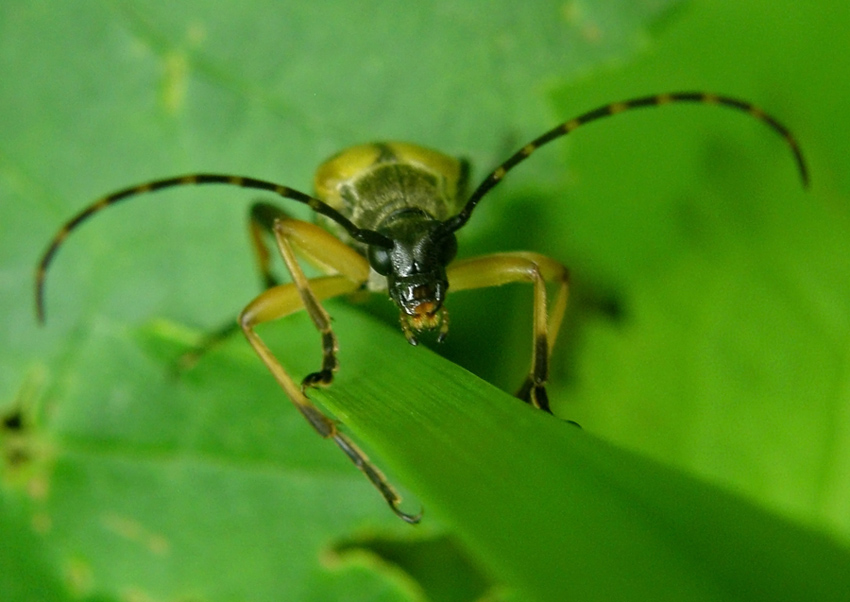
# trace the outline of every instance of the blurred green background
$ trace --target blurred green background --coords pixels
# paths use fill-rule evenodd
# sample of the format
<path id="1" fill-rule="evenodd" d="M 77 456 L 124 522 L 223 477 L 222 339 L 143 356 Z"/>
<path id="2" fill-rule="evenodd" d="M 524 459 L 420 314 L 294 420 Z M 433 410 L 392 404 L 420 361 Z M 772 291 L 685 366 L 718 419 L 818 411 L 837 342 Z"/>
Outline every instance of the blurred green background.
<path id="1" fill-rule="evenodd" d="M 421 594 L 409 578 L 360 556 L 335 569 L 330 550 L 352 539 L 411 537 L 334 448 L 318 439 L 275 391 L 241 339 L 226 346 L 236 362 L 211 361 L 177 382 L 166 375 L 171 348 L 138 332 L 153 319 L 168 319 L 167 338 L 185 340 L 235 314 L 259 290 L 245 237 L 245 211 L 253 196 L 237 190 L 188 190 L 153 196 L 103 214 L 76 234 L 58 256 L 47 286 L 48 328 L 35 326 L 30 280 L 38 255 L 62 221 L 103 193 L 148 179 L 197 170 L 229 172 L 268 178 L 308 191 L 317 163 L 348 144 L 384 139 L 404 139 L 472 159 L 478 178 L 517 146 L 564 119 L 613 100 L 668 90 L 707 89 L 751 100 L 778 117 L 798 135 L 810 164 L 812 189 L 802 191 L 786 146 L 769 130 L 739 114 L 710 107 L 678 107 L 636 112 L 590 126 L 524 164 L 481 205 L 461 239 L 461 256 L 521 248 L 546 253 L 571 267 L 576 295 L 553 362 L 550 395 L 556 415 L 577 420 L 591 434 L 708 480 L 845 543 L 850 539 L 850 141 L 850 124 L 842 103 L 850 91 L 850 10 L 844 2 L 657 2 L 416 3 L 269 2 L 115 2 L 4 2 L 0 8 L 0 317 L 0 403 L 5 457 L 0 528 L 11 543 L 0 558 L 30 578 L 1 580 L 7 599 L 281 599 L 332 599 L 410 599 Z M 452 333 L 439 353 L 505 390 L 514 390 L 528 367 L 530 290 L 518 286 L 451 297 Z M 279 340 L 319 347 L 303 319 Z M 414 537 L 440 543 L 447 529 L 435 518 Z M 363 309 L 395 325 L 394 309 L 378 298 Z M 477 590 L 446 586 L 446 599 L 473 599 Z M 292 366 L 314 369 L 297 346 Z M 157 517 L 157 530 L 128 517 Z M 432 553 L 448 558 L 453 546 Z"/>

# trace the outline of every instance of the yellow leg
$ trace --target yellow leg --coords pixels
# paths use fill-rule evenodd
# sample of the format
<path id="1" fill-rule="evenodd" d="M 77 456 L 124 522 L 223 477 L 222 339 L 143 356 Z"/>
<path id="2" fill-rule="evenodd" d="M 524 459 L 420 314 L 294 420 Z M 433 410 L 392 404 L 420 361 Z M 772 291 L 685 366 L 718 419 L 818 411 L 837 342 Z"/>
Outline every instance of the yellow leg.
<path id="1" fill-rule="evenodd" d="M 327 232 L 312 224 L 288 219 L 274 222 L 274 233 L 279 248 L 294 282 L 268 289 L 255 298 L 240 314 L 239 323 L 247 339 L 294 405 L 322 437 L 332 439 L 380 492 L 395 513 L 404 520 L 411 523 L 419 522 L 420 516 L 406 514 L 399 509 L 401 499 L 381 472 L 353 442 L 340 432 L 334 422 L 322 413 L 304 394 L 308 386 L 329 384 L 338 365 L 336 358 L 336 339 L 330 326 L 330 317 L 320 304 L 321 300 L 353 292 L 362 286 L 368 277 L 369 267 L 366 259 Z M 297 385 L 254 330 L 257 325 L 284 317 L 305 308 L 322 337 L 323 361 L 321 370 L 306 377 L 301 385 Z M 327 267 L 338 274 L 308 280 L 295 258 L 295 247 L 310 260 Z"/>
<path id="2" fill-rule="evenodd" d="M 274 204 L 258 201 L 251 206 L 249 213 L 249 238 L 261 279 L 263 290 L 276 286 L 280 283 L 271 270 L 271 251 L 266 242 L 266 237 L 274 234 L 273 229 L 276 220 L 289 218 L 288 214 Z M 218 328 L 206 334 L 202 340 L 193 348 L 182 354 L 178 360 L 175 367 L 177 372 L 189 370 L 194 367 L 205 354 L 229 338 L 239 330 L 238 324 L 230 317 Z"/>
<path id="3" fill-rule="evenodd" d="M 367 260 L 335 237 L 316 225 L 294 219 L 276 220 L 273 230 L 280 252 L 298 290 L 305 309 L 322 337 L 323 361 L 321 369 L 305 377 L 302 382 L 302 391 L 310 386 L 327 386 L 332 382 L 333 374 L 338 368 L 336 356 L 338 345 L 330 324 L 330 317 L 319 302 L 295 257 L 294 248 L 298 249 L 311 263 L 322 266 L 327 271 L 335 271 L 354 285 L 347 292 L 352 292 L 364 284 L 368 278 L 369 268 Z"/>
<path id="4" fill-rule="evenodd" d="M 263 292 L 248 305 L 239 316 L 239 323 L 247 339 L 289 397 L 322 436 L 328 436 L 334 429 L 332 422 L 315 409 L 303 393 L 301 386 L 296 385 L 254 330 L 257 325 L 278 319 L 304 309 L 300 292 L 294 282 L 274 287 Z M 318 299 L 324 299 L 345 294 L 357 288 L 357 284 L 341 276 L 329 276 L 315 279 L 309 284 L 312 295 Z"/>
<path id="5" fill-rule="evenodd" d="M 453 291 L 490 287 L 515 282 L 532 282 L 534 295 L 532 360 L 529 374 L 517 393 L 518 397 L 545 411 L 550 412 L 545 386 L 548 379 L 549 358 L 556 340 L 566 308 L 568 293 L 568 271 L 563 265 L 545 256 L 531 252 L 497 253 L 496 254 L 459 261 L 449 266 L 447 273 L 449 281 L 449 290 Z M 547 300 L 546 283 L 558 284 L 558 291 L 547 318 Z"/>
<path id="6" fill-rule="evenodd" d="M 249 238 L 263 283 L 264 288 L 270 288 L 280 283 L 271 271 L 271 252 L 265 241 L 265 236 L 273 234 L 274 222 L 279 219 L 285 219 L 289 217 L 282 209 L 270 203 L 260 201 L 251 205 L 249 223 Z"/>

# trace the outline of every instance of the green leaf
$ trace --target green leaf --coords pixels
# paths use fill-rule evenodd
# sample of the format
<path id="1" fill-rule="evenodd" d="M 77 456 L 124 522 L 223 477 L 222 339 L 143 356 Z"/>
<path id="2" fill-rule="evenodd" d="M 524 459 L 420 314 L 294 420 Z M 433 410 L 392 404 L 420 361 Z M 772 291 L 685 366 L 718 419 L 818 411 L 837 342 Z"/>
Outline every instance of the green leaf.
<path id="1" fill-rule="evenodd" d="M 689 477 L 609 445 L 575 427 L 529 407 L 431 353 L 413 349 L 387 329 L 373 328 L 360 330 L 362 318 L 350 308 L 335 308 L 341 336 L 354 329 L 341 359 L 350 368 L 336 387 L 316 394 L 363 440 L 373 445 L 424 503 L 427 517 L 432 511 L 505 581 L 533 600 L 556 600 L 567 596 L 588 600 L 646 599 L 659 600 L 842 600 L 850 586 L 850 552 L 809 531 L 784 522 L 743 501 Z M 375 348 L 389 351 L 388 355 L 372 353 Z"/>

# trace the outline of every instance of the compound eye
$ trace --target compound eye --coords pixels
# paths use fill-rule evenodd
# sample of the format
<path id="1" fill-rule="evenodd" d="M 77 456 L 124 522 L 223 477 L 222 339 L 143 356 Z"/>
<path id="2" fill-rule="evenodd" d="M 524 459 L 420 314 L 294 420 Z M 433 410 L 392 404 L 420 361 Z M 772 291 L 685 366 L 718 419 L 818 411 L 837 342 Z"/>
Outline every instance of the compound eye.
<path id="1" fill-rule="evenodd" d="M 452 233 L 442 239 L 440 249 L 440 261 L 443 266 L 447 266 L 455 257 L 458 250 L 458 246 L 456 236 Z"/>
<path id="2" fill-rule="evenodd" d="M 391 264 L 390 249 L 374 245 L 368 247 L 368 260 L 372 268 L 378 273 L 386 277 L 390 273 L 392 265 Z"/>

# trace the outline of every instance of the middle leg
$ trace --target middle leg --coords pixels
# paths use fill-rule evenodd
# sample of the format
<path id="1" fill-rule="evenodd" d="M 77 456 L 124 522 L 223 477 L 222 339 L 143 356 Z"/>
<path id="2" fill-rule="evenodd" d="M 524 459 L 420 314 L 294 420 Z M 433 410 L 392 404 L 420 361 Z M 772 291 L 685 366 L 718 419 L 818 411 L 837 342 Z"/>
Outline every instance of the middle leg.
<path id="1" fill-rule="evenodd" d="M 263 290 L 269 289 L 279 284 L 279 280 L 274 274 L 271 267 L 271 251 L 266 240 L 274 236 L 274 224 L 276 220 L 290 219 L 286 212 L 275 205 L 264 201 L 257 201 L 250 206 L 248 222 L 249 236 L 254 257 L 259 273 Z M 205 354 L 227 340 L 239 330 L 239 326 L 231 317 L 223 322 L 218 328 L 209 332 L 192 348 L 182 354 L 177 361 L 175 367 L 178 372 L 189 370 L 194 367 Z"/>

